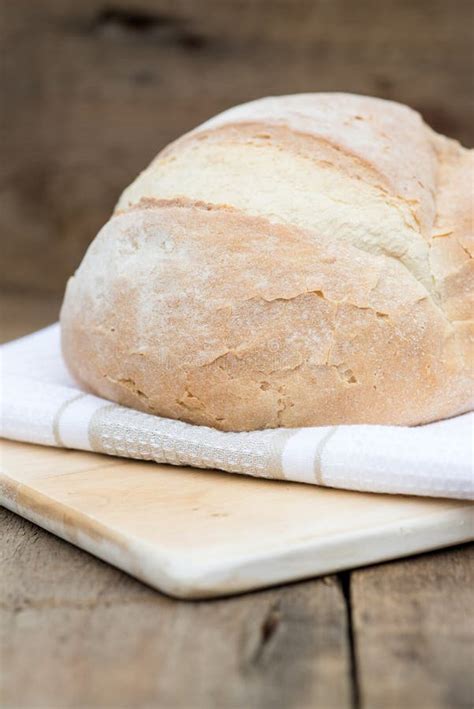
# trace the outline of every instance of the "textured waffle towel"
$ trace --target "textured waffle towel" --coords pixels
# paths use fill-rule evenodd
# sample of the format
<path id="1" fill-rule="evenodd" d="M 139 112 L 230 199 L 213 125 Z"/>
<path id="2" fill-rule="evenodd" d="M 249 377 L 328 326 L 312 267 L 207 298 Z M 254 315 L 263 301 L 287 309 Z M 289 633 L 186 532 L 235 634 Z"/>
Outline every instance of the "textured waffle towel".
<path id="1" fill-rule="evenodd" d="M 227 433 L 145 414 L 115 404 L 83 392 L 67 372 L 61 356 L 59 326 L 55 325 L 1 347 L 2 400 L 1 435 L 6 438 L 52 446 L 94 451 L 118 456 L 166 463 L 219 469 L 230 472 L 356 490 L 473 499 L 472 434 L 473 414 L 414 428 L 370 425 L 335 426 L 292 429 L 275 429 L 244 433 Z"/>

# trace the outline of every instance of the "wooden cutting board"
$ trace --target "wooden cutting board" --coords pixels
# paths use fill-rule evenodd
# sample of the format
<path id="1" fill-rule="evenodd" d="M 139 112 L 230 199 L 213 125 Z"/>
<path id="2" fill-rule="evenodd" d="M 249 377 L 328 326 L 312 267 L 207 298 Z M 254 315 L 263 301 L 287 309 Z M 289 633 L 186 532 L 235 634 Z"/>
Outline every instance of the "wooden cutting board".
<path id="1" fill-rule="evenodd" d="M 225 595 L 376 562 L 471 540 L 474 524 L 472 504 L 458 501 L 360 493 L 326 489 L 301 484 L 262 480 L 230 474 L 127 460 L 95 454 L 3 441 L 1 450 L 0 501 L 6 507 L 160 590 L 177 597 L 194 598 Z"/>

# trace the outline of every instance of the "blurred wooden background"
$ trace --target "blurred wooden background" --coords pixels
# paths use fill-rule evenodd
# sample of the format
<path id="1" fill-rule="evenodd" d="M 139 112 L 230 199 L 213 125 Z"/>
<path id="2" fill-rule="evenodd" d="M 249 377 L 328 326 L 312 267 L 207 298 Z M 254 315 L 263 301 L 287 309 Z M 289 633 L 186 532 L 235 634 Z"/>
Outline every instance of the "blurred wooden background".
<path id="1" fill-rule="evenodd" d="M 108 216 L 120 192 L 167 142 L 225 107 L 265 95 L 310 91 L 345 90 L 396 99 L 416 107 L 435 128 L 472 146 L 474 135 L 472 84 L 472 3 L 466 0 L 171 0 L 1 0 L 2 68 L 0 88 L 2 138 L 0 219 L 2 238 L 0 287 L 59 295 L 91 239 Z"/>

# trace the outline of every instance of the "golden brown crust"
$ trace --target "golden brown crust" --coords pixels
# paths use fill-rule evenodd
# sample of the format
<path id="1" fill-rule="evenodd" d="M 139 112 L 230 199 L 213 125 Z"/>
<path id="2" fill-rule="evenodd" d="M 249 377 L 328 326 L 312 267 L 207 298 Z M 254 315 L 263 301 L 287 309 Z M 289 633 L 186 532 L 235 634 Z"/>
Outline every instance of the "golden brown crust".
<path id="1" fill-rule="evenodd" d="M 471 204 L 464 186 L 471 159 L 469 152 L 433 133 L 407 108 L 359 97 L 349 99 L 350 116 L 356 110 L 373 125 L 354 137 L 343 113 L 340 95 L 319 100 L 334 125 L 330 136 L 325 122 L 318 134 L 318 95 L 301 103 L 314 108 L 314 115 L 261 118 L 262 108 L 252 109 L 259 121 L 249 122 L 247 112 L 216 121 L 182 138 L 160 155 L 119 203 L 119 208 L 91 246 L 78 272 L 69 282 L 61 315 L 64 356 L 73 373 L 94 393 L 144 411 L 227 430 L 348 423 L 416 424 L 454 415 L 471 408 L 473 397 L 469 320 L 472 316 L 468 272 L 472 267 L 466 209 Z M 314 178 L 328 193 L 317 220 L 298 194 L 307 187 L 298 177 L 306 169 L 300 161 L 294 176 L 288 175 L 288 199 L 279 211 L 254 201 L 243 177 L 246 168 L 231 162 L 241 155 L 264 173 L 298 160 L 311 163 L 305 178 L 310 186 Z M 192 196 L 197 179 L 188 179 L 184 193 L 172 191 L 187 167 L 198 163 L 209 167 L 201 192 L 209 191 L 209 201 Z M 392 151 L 416 127 L 416 133 L 398 156 L 380 156 L 387 139 Z M 354 203 L 354 221 L 345 195 L 357 194 L 359 184 L 364 211 Z M 228 192 L 212 174 L 225 175 L 227 169 L 236 171 Z M 364 241 L 363 225 L 375 222 L 373 242 Z M 349 219 L 346 231 L 338 230 L 338 213 Z M 379 144 L 367 150 L 367 141 L 376 134 Z M 225 199 L 235 185 L 235 204 Z M 167 170 L 176 170 L 166 183 Z M 418 160 L 408 153 L 417 148 Z"/>
<path id="2" fill-rule="evenodd" d="M 180 207 L 193 208 L 208 211 L 222 211 L 233 212 L 237 211 L 233 206 L 225 204 L 214 204 L 209 202 L 205 202 L 201 200 L 192 200 L 182 197 L 177 197 L 170 199 L 159 199 L 151 197 L 142 197 L 137 203 L 123 209 L 117 208 L 114 214 L 117 215 L 124 214 L 136 210 L 154 209 Z"/>

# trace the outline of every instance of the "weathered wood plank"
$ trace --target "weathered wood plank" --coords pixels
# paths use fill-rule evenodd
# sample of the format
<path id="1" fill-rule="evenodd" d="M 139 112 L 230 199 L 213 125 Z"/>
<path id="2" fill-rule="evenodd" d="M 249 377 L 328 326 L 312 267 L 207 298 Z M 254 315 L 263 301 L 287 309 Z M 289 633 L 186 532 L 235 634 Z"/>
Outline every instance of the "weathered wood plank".
<path id="1" fill-rule="evenodd" d="M 339 584 L 333 577 L 221 601 L 191 603 L 172 601 L 7 511 L 0 509 L 2 569 L 1 598 L 2 696 L 6 706 L 25 707 L 37 706 L 90 708 L 119 706 L 208 709 L 229 707 L 323 709 L 350 707 L 350 675 L 345 603 Z"/>
<path id="2" fill-rule="evenodd" d="M 416 709 L 464 709 L 474 704 L 474 620 L 472 612 L 474 597 L 474 546 L 467 546 L 358 571 L 352 574 L 352 612 L 360 694 L 363 709 Z"/>
<path id="3" fill-rule="evenodd" d="M 2 77 L 0 81 L 1 120 L 6 139 L 2 140 L 0 230 L 7 238 L 3 244 L 1 284 L 59 291 L 80 260 L 85 248 L 107 218 L 120 192 L 167 142 L 227 106 L 271 94 L 343 90 L 395 99 L 417 107 L 434 127 L 472 145 L 473 131 L 471 1 L 458 0 L 455 9 L 443 0 L 423 0 L 416 2 L 361 0 L 226 0 L 110 0 L 42 0 L 0 0 L 2 20 Z"/>
<path id="4" fill-rule="evenodd" d="M 0 296 L 0 344 L 35 331 L 58 320 L 61 300 L 60 295 L 51 295 L 39 293 L 33 295 L 14 292 L 2 292 Z"/>

